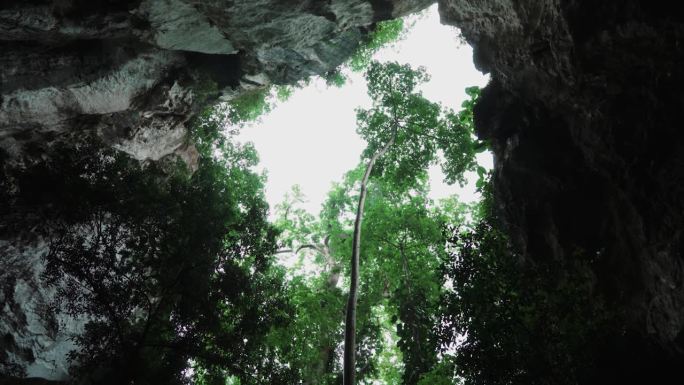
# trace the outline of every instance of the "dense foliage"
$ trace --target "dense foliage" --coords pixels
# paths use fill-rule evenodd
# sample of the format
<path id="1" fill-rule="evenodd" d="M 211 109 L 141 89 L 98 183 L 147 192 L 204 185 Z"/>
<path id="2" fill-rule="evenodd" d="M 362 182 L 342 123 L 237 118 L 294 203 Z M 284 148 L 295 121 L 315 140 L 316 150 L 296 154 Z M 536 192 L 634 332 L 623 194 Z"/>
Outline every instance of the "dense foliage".
<path id="1" fill-rule="evenodd" d="M 361 43 L 359 47 L 349 60 L 348 65 L 350 69 L 357 72 L 366 70 L 370 63 L 374 54 L 383 47 L 400 39 L 406 31 L 405 23 L 403 19 L 390 20 L 378 22 L 372 32 L 368 34 L 365 41 Z"/>
<path id="2" fill-rule="evenodd" d="M 447 223 L 463 223 L 467 206 L 450 199 L 436 206 L 428 200 L 427 166 L 438 162 L 437 149 L 448 144 L 446 128 L 465 131 L 458 137 L 467 137 L 471 151 L 454 160 L 445 160 L 441 163 L 452 168 L 454 179 L 475 168 L 474 157 L 477 142 L 472 137 L 472 116 L 470 112 L 455 113 L 425 99 L 415 88 L 428 77 L 425 73 L 394 63 L 371 63 L 368 73 L 369 94 L 375 102 L 372 109 L 358 111 L 359 133 L 369 141 L 368 158 L 393 135 L 396 141 L 384 157 L 378 158 L 379 170 L 369 184 L 360 264 L 362 270 L 357 311 L 358 315 L 356 376 L 360 383 L 386 382 L 416 384 L 425 376 L 439 377 L 446 381 L 453 379 L 453 366 L 449 357 L 439 355 L 439 339 L 435 327 L 441 295 L 439 268 L 445 252 L 443 230 Z M 344 293 L 340 288 L 348 285 L 349 270 L 348 259 L 352 251 L 353 225 L 365 167 L 360 166 L 347 174 L 343 182 L 333 187 L 318 219 L 296 207 L 304 199 L 298 189 L 279 208 L 278 226 L 283 229 L 281 253 L 290 254 L 297 262 L 291 280 L 291 298 L 296 298 L 297 317 L 287 328 L 273 333 L 274 348 L 289 355 L 288 361 L 300 372 L 303 383 L 339 384 L 342 325 L 340 321 L 344 314 Z M 471 108 L 478 93 L 469 89 L 471 98 L 463 107 Z M 316 267 L 312 273 L 296 274 L 305 265 Z M 418 158 L 420 162 L 411 166 Z"/>
<path id="3" fill-rule="evenodd" d="M 358 201 L 354 224 L 350 274 L 350 287 L 346 312 L 343 375 L 344 385 L 355 385 L 355 345 L 357 300 L 359 287 L 359 264 L 361 249 L 361 228 L 368 185 L 372 174 L 377 174 L 401 193 L 406 194 L 418 181 L 421 174 L 427 171 L 428 166 L 438 162 L 437 150 L 450 144 L 448 131 L 440 128 L 454 121 L 452 112 L 443 113 L 441 106 L 424 98 L 417 87 L 429 78 L 423 70 L 414 70 L 407 65 L 372 62 L 367 72 L 368 94 L 373 102 L 370 109 L 359 109 L 357 113 L 358 133 L 369 143 L 362 155 L 367 161 L 360 183 Z M 475 167 L 474 150 L 460 157 L 441 162 L 450 165 L 442 169 L 452 172 L 451 179 L 463 180 L 463 172 Z M 425 313 L 414 304 L 427 298 L 415 297 L 408 288 L 409 303 L 400 306 L 400 312 L 415 320 L 416 314 Z M 472 127 L 465 125 L 452 125 L 450 129 L 463 130 L 456 136 L 470 139 L 462 145 L 472 147 Z M 402 258 L 405 272 L 409 271 L 403 243 L 399 243 L 399 253 Z M 417 326 L 413 325 L 412 336 L 418 340 L 420 335 Z M 421 347 L 420 341 L 413 341 L 409 347 Z M 405 330 L 398 328 L 400 334 Z"/>
<path id="4" fill-rule="evenodd" d="M 369 186 L 361 264 L 362 273 L 358 311 L 358 325 L 357 379 L 359 383 L 397 383 L 416 384 L 424 374 L 441 365 L 438 336 L 433 326 L 442 289 L 439 285 L 439 266 L 443 258 L 444 242 L 442 231 L 444 224 L 463 220 L 466 207 L 451 200 L 435 206 L 427 197 L 428 185 L 423 174 L 411 194 L 404 194 L 391 184 L 378 181 Z M 364 170 L 360 167 L 349 172 L 342 182 L 333 187 L 319 217 L 312 216 L 298 206 L 303 197 L 297 189 L 279 208 L 278 226 L 283 227 L 281 253 L 292 257 L 290 292 L 297 314 L 294 322 L 284 329 L 274 331 L 274 348 L 285 350 L 302 375 L 303 383 L 328 384 L 341 383 L 340 370 L 345 294 L 342 288 L 347 285 L 349 273 L 348 259 L 351 252 L 351 240 L 359 180 Z"/>
<path id="5" fill-rule="evenodd" d="M 459 112 L 448 111 L 424 98 L 416 89 L 426 74 L 394 63 L 371 64 L 368 71 L 369 93 L 374 102 L 371 109 L 358 111 L 359 133 L 369 142 L 363 158 L 369 159 L 389 142 L 393 143 L 378 161 L 377 168 L 369 182 L 361 256 L 361 276 L 358 318 L 360 326 L 357 369 L 358 383 L 447 384 L 573 384 L 590 381 L 597 362 L 595 348 L 610 330 L 614 318 L 594 289 L 593 258 L 578 250 L 571 260 L 525 262 L 514 250 L 501 228 L 493 202 L 492 187 L 485 170 L 475 164 L 474 156 L 486 147 L 473 136 L 472 110 L 479 93 L 475 87 L 467 90 L 469 97 Z M 364 164 L 349 172 L 342 183 L 335 186 L 318 219 L 300 211 L 295 220 L 287 220 L 284 242 L 288 252 L 311 251 L 309 262 L 321 266 L 310 279 L 294 275 L 300 289 L 327 299 L 317 304 L 314 296 L 297 309 L 298 316 L 306 320 L 306 331 L 312 336 L 325 329 L 324 347 L 303 343 L 300 353 L 310 348 L 309 366 L 318 368 L 305 383 L 339 383 L 340 326 L 327 317 L 341 317 L 343 302 L 339 299 L 338 270 L 350 276 L 346 261 L 352 250 L 351 240 L 359 187 L 365 168 Z M 428 201 L 425 168 L 440 161 L 449 182 L 462 181 L 464 171 L 477 171 L 484 201 L 472 208 L 451 200 L 435 205 Z M 289 215 L 298 212 L 291 201 L 281 206 Z M 379 333 L 367 335 L 367 325 L 374 324 Z M 437 149 L 444 153 L 445 160 L 437 158 Z M 306 367 L 306 357 L 298 364 Z"/>
<path id="6" fill-rule="evenodd" d="M 368 143 L 363 155 L 367 160 L 394 136 L 394 143 L 386 154 L 377 160 L 376 173 L 379 177 L 391 179 L 396 186 L 410 187 L 419 175 L 431 165 L 439 162 L 449 182 L 464 182 L 464 172 L 476 170 L 475 153 L 484 151 L 485 145 L 474 138 L 472 119 L 472 109 L 480 92 L 476 87 L 467 89 L 470 99 L 463 103 L 463 110 L 457 113 L 425 98 L 419 90 L 419 86 L 430 78 L 423 69 L 415 70 L 408 66 L 395 63 L 382 63 L 372 62 L 366 76 L 368 83 L 368 92 L 373 102 L 373 107 L 367 110 L 361 109 L 357 111 L 358 133 Z M 444 159 L 438 156 L 440 151 L 444 154 Z"/>
<path id="7" fill-rule="evenodd" d="M 452 255 L 444 261 L 443 278 L 452 288 L 442 295 L 441 318 L 437 325 L 444 350 L 455 351 L 455 369 L 465 384 L 565 384 L 592 383 L 592 374 L 598 361 L 594 348 L 600 345 L 614 318 L 599 295 L 595 292 L 592 264 L 595 260 L 580 251 L 570 259 L 562 261 L 524 261 L 513 250 L 501 228 L 495 209 L 490 184 L 484 185 L 485 198 L 479 208 L 479 221 L 471 228 L 452 228 L 449 242 Z"/>
<path id="8" fill-rule="evenodd" d="M 168 384 L 189 382 L 187 371 L 191 362 L 210 373 L 229 373 L 250 379 L 264 365 L 263 338 L 272 326 L 285 322 L 289 309 L 282 285 L 282 275 L 271 268 L 277 230 L 266 221 L 268 207 L 263 198 L 263 178 L 250 170 L 257 160 L 253 148 L 224 141 L 216 157 L 202 156 L 197 170 L 191 173 L 182 165 L 169 161 L 143 165 L 138 161 L 100 145 L 93 137 L 75 146 L 54 148 L 47 160 L 35 163 L 13 177 L 19 189 L 14 207 L 36 208 L 31 212 L 42 220 L 41 230 L 51 241 L 43 278 L 57 290 L 54 310 L 85 321 L 84 332 L 74 337 L 78 349 L 70 354 L 74 375 L 81 379 L 100 384 Z M 270 377 L 278 372 L 264 370 Z"/>
<path id="9" fill-rule="evenodd" d="M 346 84 L 348 78 L 345 73 L 347 69 L 354 72 L 362 72 L 367 70 L 373 59 L 373 56 L 381 49 L 399 41 L 404 37 L 410 28 L 404 19 L 389 20 L 382 21 L 375 24 L 373 30 L 362 40 L 353 54 L 345 63 L 324 75 L 327 84 L 332 86 L 341 87 Z"/>

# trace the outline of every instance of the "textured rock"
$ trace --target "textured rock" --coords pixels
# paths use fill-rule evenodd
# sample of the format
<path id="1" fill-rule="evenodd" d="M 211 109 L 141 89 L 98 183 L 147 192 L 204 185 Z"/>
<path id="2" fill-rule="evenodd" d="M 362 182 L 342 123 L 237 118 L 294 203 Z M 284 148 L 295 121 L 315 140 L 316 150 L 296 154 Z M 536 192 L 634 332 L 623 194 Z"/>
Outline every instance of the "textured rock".
<path id="1" fill-rule="evenodd" d="M 442 0 L 439 7 L 443 22 L 458 26 L 474 48 L 474 61 L 481 70 L 491 73 L 492 79 L 475 111 L 478 134 L 492 142 L 496 159 L 495 181 L 496 195 L 513 239 L 529 261 L 570 259 L 578 252 L 594 255 L 598 289 L 625 318 L 625 330 L 605 352 L 605 379 L 612 383 L 658 382 L 675 373 L 680 377 L 684 353 L 684 212 L 681 199 L 684 195 L 684 135 L 680 129 L 684 116 L 684 98 L 681 93 L 684 77 L 684 19 L 674 5 L 636 1 L 482 0 Z"/>
<path id="2" fill-rule="evenodd" d="M 64 380 L 68 378 L 68 365 L 66 354 L 75 347 L 69 336 L 80 331 L 84 322 L 59 315 L 55 315 L 50 312 L 49 305 L 54 295 L 54 290 L 43 286 L 40 279 L 43 264 L 42 257 L 47 251 L 47 244 L 41 238 L 27 239 L 22 237 L 11 242 L 0 240 L 0 253 L 2 257 L 2 270 L 0 274 L 1 289 L 0 294 L 0 331 L 2 335 L 2 349 L 0 349 L 0 373 L 44 378 L 54 380 Z"/>
<path id="3" fill-rule="evenodd" d="M 191 51 L 209 54 L 221 54 L 228 55 L 238 53 L 231 43 L 216 26 L 210 24 L 209 19 L 191 5 L 181 0 L 148 0 L 143 2 L 139 8 L 139 14 L 150 22 L 153 33 L 152 43 L 163 49 Z"/>
<path id="4" fill-rule="evenodd" d="M 259 0 L 219 1 L 162 0 L 94 1 L 68 0 L 57 2 L 37 1 L 5 1 L 0 8 L 0 66 L 0 148 L 13 159 L 27 154 L 26 148 L 36 143 L 42 145 L 62 135 L 81 130 L 96 131 L 108 142 L 138 158 L 155 160 L 185 148 L 187 124 L 203 102 L 220 95 L 200 95 L 200 79 L 216 83 L 228 98 L 240 93 L 242 81 L 250 77 L 261 77 L 263 86 L 272 83 L 292 83 L 311 75 L 323 74 L 337 66 L 353 52 L 365 32 L 378 20 L 418 10 L 432 1 L 368 1 L 364 0 L 302 1 Z"/>

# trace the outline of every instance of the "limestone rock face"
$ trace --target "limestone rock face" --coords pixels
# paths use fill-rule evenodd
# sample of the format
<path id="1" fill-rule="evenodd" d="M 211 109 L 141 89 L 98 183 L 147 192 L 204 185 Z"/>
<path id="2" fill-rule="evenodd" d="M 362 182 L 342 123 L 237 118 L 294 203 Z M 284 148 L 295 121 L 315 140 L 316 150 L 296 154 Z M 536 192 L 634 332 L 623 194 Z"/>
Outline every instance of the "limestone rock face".
<path id="1" fill-rule="evenodd" d="M 69 336 L 82 330 L 84 322 L 62 315 L 54 315 L 49 308 L 55 289 L 47 288 L 42 284 L 40 277 L 43 267 L 42 257 L 47 251 L 47 244 L 43 239 L 34 238 L 30 241 L 22 238 L 21 241 L 8 242 L 4 240 L 0 241 L 0 253 L 2 253 L 2 270 L 0 274 L 0 330 L 3 334 L 2 348 L 0 352 L 0 373 L 21 376 L 37 377 L 58 380 L 68 380 L 68 363 L 65 356 L 75 347 Z"/>
<path id="2" fill-rule="evenodd" d="M 684 134 L 680 127 L 684 117 L 684 97 L 681 92 L 684 76 L 684 19 L 681 12 L 665 2 L 558 0 L 440 0 L 442 21 L 459 27 L 474 49 L 474 62 L 483 71 L 491 73 L 492 80 L 483 93 L 475 114 L 478 135 L 491 141 L 495 154 L 495 194 L 514 241 L 529 261 L 568 259 L 578 251 L 596 256 L 596 277 L 601 294 L 626 315 L 626 330 L 606 352 L 606 380 L 613 383 L 643 379 L 649 383 L 681 371 L 684 354 L 684 209 Z"/>
<path id="3" fill-rule="evenodd" d="M 188 123 L 204 104 L 224 93 L 229 99 L 249 87 L 295 82 L 311 75 L 323 74 L 341 64 L 357 47 L 361 39 L 377 21 L 420 10 L 434 1 L 392 0 L 286 0 L 121 0 L 3 0 L 0 9 L 0 167 L 19 167 L 44 157 L 56 141 L 70 143 L 79 137 L 94 134 L 108 144 L 142 161 L 155 161 L 175 154 L 192 166 L 197 160 L 197 152 L 187 139 Z M 0 206 L 0 374 L 21 374 L 61 381 L 68 377 L 66 354 L 72 347 L 69 335 L 78 332 L 83 322 L 55 317 L 46 310 L 54 293 L 41 285 L 42 256 L 47 252 L 49 240 L 38 237 L 30 228 L 20 229 L 18 215 L 5 215 Z M 0 180 L 0 187 L 12 189 L 5 180 Z"/>
<path id="4" fill-rule="evenodd" d="M 376 21 L 420 10 L 432 1 L 390 1 L 340 0 L 325 2 L 314 1 L 244 0 L 233 1 L 147 0 L 110 1 L 106 0 L 24 1 L 9 0 L 0 5 L 0 114 L 0 148 L 13 159 L 25 155 L 27 146 L 43 145 L 62 135 L 83 130 L 95 131 L 109 143 L 139 159 L 159 159 L 184 147 L 188 122 L 206 98 L 201 88 L 202 80 L 213 82 L 230 95 L 239 94 L 241 80 L 258 77 L 265 83 L 291 83 L 312 75 L 320 75 L 336 67 L 353 52 L 363 35 Z"/>

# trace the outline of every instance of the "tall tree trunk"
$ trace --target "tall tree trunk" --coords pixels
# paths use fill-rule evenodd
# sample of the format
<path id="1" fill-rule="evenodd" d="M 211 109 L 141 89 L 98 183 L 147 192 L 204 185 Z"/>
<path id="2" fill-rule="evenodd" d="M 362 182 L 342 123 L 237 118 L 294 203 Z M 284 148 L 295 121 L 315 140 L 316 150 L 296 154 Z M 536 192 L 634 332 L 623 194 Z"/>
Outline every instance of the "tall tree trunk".
<path id="1" fill-rule="evenodd" d="M 396 131 L 385 146 L 372 156 L 368 163 L 363 177 L 361 182 L 359 198 L 354 228 L 351 263 L 351 280 L 346 312 L 345 329 L 344 357 L 343 364 L 343 385 L 355 385 L 356 337 L 356 312 L 358 293 L 359 265 L 359 261 L 361 238 L 361 226 L 366 194 L 368 180 L 373 167 L 378 158 L 385 154 L 394 142 L 396 135 Z"/>

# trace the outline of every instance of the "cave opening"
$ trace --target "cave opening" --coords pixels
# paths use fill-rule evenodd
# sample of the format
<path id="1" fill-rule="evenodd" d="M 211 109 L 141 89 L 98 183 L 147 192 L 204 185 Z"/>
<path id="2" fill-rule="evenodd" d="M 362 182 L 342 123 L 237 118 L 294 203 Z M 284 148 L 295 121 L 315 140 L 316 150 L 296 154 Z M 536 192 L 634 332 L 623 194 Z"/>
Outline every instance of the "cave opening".
<path id="1" fill-rule="evenodd" d="M 336 86 L 330 78 L 315 76 L 288 89 L 286 100 L 278 100 L 278 89 L 274 89 L 268 97 L 273 100 L 273 107 L 259 117 L 258 121 L 249 123 L 239 129 L 238 142 L 253 142 L 259 154 L 261 169 L 267 171 L 266 196 L 272 208 L 281 201 L 295 183 L 307 198 L 306 208 L 309 213 L 316 215 L 332 183 L 339 180 L 345 172 L 357 166 L 364 143 L 356 133 L 355 108 L 369 108 L 371 101 L 366 91 L 365 68 L 355 71 L 343 64 L 335 75 L 342 77 L 342 82 Z M 403 18 L 403 30 L 397 40 L 389 42 L 372 55 L 372 59 L 381 62 L 396 62 L 424 68 L 431 79 L 420 87 L 426 98 L 458 111 L 468 96 L 464 89 L 475 86 L 482 89 L 487 83 L 488 77 L 475 69 L 472 59 L 472 50 L 459 34 L 457 29 L 440 23 L 436 4 L 423 11 Z M 458 193 L 466 203 L 475 201 L 474 174 L 469 177 L 472 181 L 467 189 L 443 183 L 444 176 L 438 167 L 430 167 L 431 199 L 440 199 Z M 491 155 L 484 154 L 479 157 L 479 163 L 489 170 L 492 166 Z"/>
<path id="2" fill-rule="evenodd" d="M 423 11 L 386 24 L 401 22 L 401 31 L 392 39 L 373 49 L 360 66 L 352 59 L 324 76 L 315 76 L 292 86 L 274 87 L 261 95 L 265 100 L 259 117 L 249 122 L 228 123 L 225 129 L 236 134 L 236 142 L 252 144 L 259 155 L 258 171 L 266 175 L 264 190 L 270 208 L 269 217 L 283 230 L 276 256 L 278 265 L 285 270 L 286 280 L 294 286 L 295 296 L 309 295 L 309 299 L 298 304 L 297 313 L 290 332 L 294 334 L 293 348 L 305 356 L 311 348 L 303 335 L 303 322 L 312 322 L 320 329 L 314 339 L 328 342 L 313 343 L 320 352 L 317 358 L 303 364 L 315 369 L 305 370 L 305 383 L 322 376 L 321 384 L 339 377 L 339 369 L 343 364 L 344 342 L 333 337 L 343 323 L 326 309 L 317 309 L 306 301 L 326 301 L 314 298 L 312 293 L 321 291 L 326 295 L 348 296 L 350 281 L 346 239 L 350 236 L 355 207 L 351 202 L 359 194 L 358 174 L 364 163 L 362 153 L 366 144 L 358 132 L 357 109 L 371 109 L 374 103 L 368 93 L 368 70 L 371 62 L 383 63 L 396 62 L 423 70 L 429 79 L 418 86 L 417 93 L 455 112 L 472 109 L 472 104 L 463 104 L 488 83 L 488 77 L 475 69 L 471 48 L 455 28 L 441 24 L 436 4 Z M 451 288 L 447 282 L 443 290 L 437 287 L 439 263 L 437 252 L 421 261 L 419 254 L 402 252 L 404 282 L 386 264 L 398 263 L 392 240 L 384 245 L 374 238 L 387 231 L 385 238 L 405 238 L 398 242 L 408 248 L 422 248 L 423 257 L 439 245 L 417 234 L 410 220 L 423 221 L 422 225 L 437 232 L 447 230 L 436 225 L 441 214 L 452 227 L 471 225 L 480 206 L 481 193 L 493 161 L 490 151 L 477 152 L 474 166 L 467 170 L 460 183 L 446 183 L 446 176 L 438 164 L 446 155 L 440 150 L 418 183 L 403 193 L 409 198 L 383 202 L 383 196 L 402 196 L 402 188 L 387 182 L 369 182 L 371 211 L 366 219 L 370 234 L 369 261 L 363 261 L 361 268 L 372 263 L 384 265 L 384 271 L 365 267 L 366 281 L 384 280 L 381 298 L 364 299 L 366 309 L 360 316 L 375 321 L 359 320 L 359 324 L 377 323 L 382 329 L 379 335 L 364 335 L 372 346 L 364 356 L 365 365 L 374 365 L 379 369 L 361 375 L 363 383 L 384 384 L 455 380 L 450 372 L 454 351 L 453 347 L 444 350 L 438 345 L 432 329 L 439 329 L 439 321 L 423 318 L 420 325 L 406 313 L 417 297 L 422 297 L 437 317 L 437 293 Z M 411 323 L 412 333 L 426 333 L 423 337 L 400 335 L 402 323 Z M 398 286 L 413 285 L 412 279 L 426 281 L 407 293 L 402 293 Z M 394 230 L 382 229 L 383 221 L 394 224 Z M 431 347 L 421 352 L 409 344 L 420 347 L 421 343 Z M 374 211 L 384 206 L 384 215 Z M 337 210 L 335 219 L 329 213 Z M 412 244 L 407 238 L 416 237 Z M 402 354 L 410 357 L 403 361 Z"/>
<path id="3" fill-rule="evenodd" d="M 676 4 L 647 5 L 641 0 L 607 1 L 598 6 L 589 0 L 442 0 L 419 15 L 433 0 L 211 0 L 55 1 L 9 1 L 0 7 L 0 338 L 0 383 L 230 385 L 293 384 L 311 385 L 400 384 L 412 385 L 680 383 L 684 366 L 684 273 L 681 198 L 684 194 L 682 64 L 684 31 Z"/>

